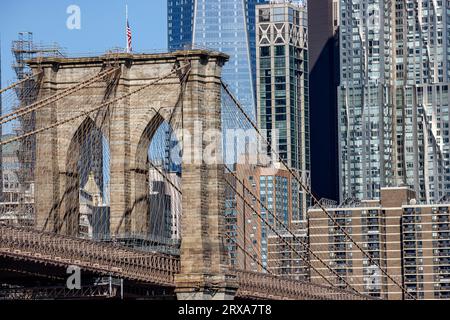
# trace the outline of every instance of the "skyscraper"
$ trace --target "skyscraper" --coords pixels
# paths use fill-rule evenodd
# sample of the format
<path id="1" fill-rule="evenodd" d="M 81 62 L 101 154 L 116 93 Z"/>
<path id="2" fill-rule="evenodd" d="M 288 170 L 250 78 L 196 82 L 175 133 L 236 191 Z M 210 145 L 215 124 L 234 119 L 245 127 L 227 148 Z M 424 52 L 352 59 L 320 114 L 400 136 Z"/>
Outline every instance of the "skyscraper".
<path id="1" fill-rule="evenodd" d="M 381 0 L 372 1 L 362 0 L 341 0 L 341 19 L 340 34 L 341 84 L 339 88 L 339 134 L 341 198 L 353 197 L 362 199 L 366 198 L 379 197 L 380 186 L 392 185 L 393 181 L 393 135 L 392 106 L 390 102 L 391 86 L 392 53 L 390 28 L 391 24 L 391 10 L 389 1 Z"/>
<path id="2" fill-rule="evenodd" d="M 293 3 L 281 1 L 257 6 L 257 87 L 258 109 L 258 126 L 266 132 L 268 141 L 277 149 L 281 157 L 291 169 L 295 170 L 305 179 L 305 183 L 309 184 L 310 162 L 309 92 L 308 41 L 308 23 L 306 6 L 299 3 Z M 304 214 L 308 202 L 305 194 L 299 190 L 301 194 L 300 199 L 302 209 Z"/>
<path id="3" fill-rule="evenodd" d="M 310 136 L 309 113 L 308 19 L 306 6 L 303 2 L 273 1 L 269 4 L 256 5 L 256 50 L 258 127 L 265 132 L 267 139 L 289 168 L 297 172 L 303 179 L 305 185 L 310 185 Z M 276 235 L 265 226 L 261 225 L 261 250 L 264 263 L 278 274 L 284 274 L 301 279 L 307 276 L 307 270 L 302 262 L 305 256 L 301 249 L 300 240 L 304 241 L 306 233 L 305 223 L 306 211 L 309 205 L 309 197 L 283 166 L 276 163 L 274 168 L 262 170 L 259 177 L 260 198 L 263 202 L 267 201 L 267 207 L 275 212 L 279 219 L 289 226 L 295 237 L 280 226 L 275 226 L 280 235 Z M 268 215 L 263 208 L 261 214 Z M 293 246 L 287 247 L 286 242 Z"/>
<path id="4" fill-rule="evenodd" d="M 170 50 L 181 49 L 187 45 L 221 51 L 230 55 L 230 60 L 223 69 L 223 78 L 242 105 L 252 120 L 256 121 L 255 84 L 255 4 L 267 2 L 264 0 L 168 0 L 168 46 Z"/>
<path id="5" fill-rule="evenodd" d="M 450 2 L 441 0 L 435 1 L 429 0 L 415 1 L 411 0 L 401 1 L 396 0 L 395 5 L 395 25 L 392 38 L 394 51 L 392 78 L 394 86 L 393 95 L 393 118 L 396 124 L 394 134 L 396 167 L 394 173 L 395 183 L 403 182 L 415 186 L 415 190 L 421 200 L 437 201 L 450 192 L 450 156 L 449 113 L 450 51 Z"/>
<path id="6" fill-rule="evenodd" d="M 379 198 L 381 187 L 405 184 L 412 186 L 420 200 L 436 201 L 450 192 L 449 97 L 448 87 L 449 83 L 450 54 L 449 49 L 450 20 L 448 16 L 449 1 L 415 0 L 341 0 L 340 13 L 340 39 L 341 81 L 339 89 L 339 133 L 341 200 L 348 197 L 365 198 Z"/>

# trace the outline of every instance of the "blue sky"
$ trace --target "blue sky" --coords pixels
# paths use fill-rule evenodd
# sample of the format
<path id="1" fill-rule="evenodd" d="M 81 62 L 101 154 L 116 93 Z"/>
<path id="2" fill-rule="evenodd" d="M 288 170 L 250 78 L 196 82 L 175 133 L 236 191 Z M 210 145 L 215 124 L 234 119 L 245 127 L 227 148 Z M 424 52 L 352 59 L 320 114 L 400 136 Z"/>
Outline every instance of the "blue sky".
<path id="1" fill-rule="evenodd" d="M 0 27 L 2 66 L 2 88 L 15 77 L 10 66 L 13 60 L 10 50 L 11 42 L 16 39 L 19 31 L 32 31 L 36 42 L 51 43 L 56 42 L 66 49 L 69 54 L 94 52 L 98 53 L 114 47 L 125 47 L 126 42 L 125 33 L 125 5 L 128 4 L 129 10 L 129 19 L 133 34 L 133 47 L 135 51 L 165 50 L 167 46 L 167 9 L 166 0 L 29 0 L 5 0 L 0 3 Z M 66 22 L 69 16 L 66 12 L 69 5 L 78 5 L 81 10 L 81 30 L 69 30 L 66 26 Z"/>

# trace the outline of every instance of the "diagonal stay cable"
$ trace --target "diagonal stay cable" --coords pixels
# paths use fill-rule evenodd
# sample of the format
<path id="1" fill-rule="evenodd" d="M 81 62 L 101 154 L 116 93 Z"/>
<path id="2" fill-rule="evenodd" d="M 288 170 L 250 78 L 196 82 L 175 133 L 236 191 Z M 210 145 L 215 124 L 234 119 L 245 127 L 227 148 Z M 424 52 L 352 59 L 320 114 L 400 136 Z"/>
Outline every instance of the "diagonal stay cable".
<path id="1" fill-rule="evenodd" d="M 116 67 L 101 72 L 79 83 L 56 94 L 38 101 L 27 106 L 17 109 L 10 113 L 0 117 L 0 125 L 14 120 L 20 117 L 37 110 L 42 108 L 50 104 L 58 101 L 69 95 L 74 93 L 92 84 L 110 74 L 120 69 Z"/>
<path id="2" fill-rule="evenodd" d="M 166 77 L 171 76 L 169 75 L 174 74 L 186 68 L 183 75 L 180 79 L 180 82 L 182 86 L 187 80 L 190 74 L 191 69 L 191 65 L 188 61 L 185 65 L 175 68 L 170 74 L 165 76 Z M 149 160 L 150 165 L 165 179 L 167 179 L 166 175 L 165 175 L 150 161 Z M 118 225 L 121 226 L 125 218 L 125 215 L 122 215 Z M 174 181 L 170 181 L 170 183 L 176 190 L 180 189 L 172 182 Z M 176 105 L 172 110 L 172 114 L 177 109 L 178 105 Z M 155 113 L 156 114 L 160 112 L 152 107 L 151 108 Z M 114 232 L 116 236 L 119 231 L 119 227 L 114 231 Z M 183 90 L 180 90 L 180 95 L 182 94 Z"/>
<path id="3" fill-rule="evenodd" d="M 178 186 L 175 185 L 172 180 L 168 178 L 166 174 L 152 162 L 151 161 L 149 162 L 153 169 L 154 169 L 170 184 L 177 192 L 181 194 L 181 191 Z"/>
<path id="4" fill-rule="evenodd" d="M 276 276 L 278 276 L 274 274 L 268 269 L 257 259 L 246 250 L 234 239 L 229 235 L 225 232 L 225 236 L 230 240 L 234 242 L 243 252 L 263 269 L 268 273 L 272 275 Z M 158 174 L 162 176 L 164 180 L 170 184 L 176 191 L 179 195 L 182 195 L 182 192 L 180 188 L 174 184 L 170 178 L 159 168 L 152 162 L 150 161 L 149 163 L 152 167 L 154 169 L 158 172 Z M 187 79 L 190 70 L 188 70 L 185 74 L 181 80 L 181 83 L 185 83 L 186 78 Z M 176 107 L 172 109 L 172 112 L 170 118 L 171 120 L 175 111 Z"/>
<path id="5" fill-rule="evenodd" d="M 0 95 L 9 90 L 14 88 L 19 85 L 43 73 L 40 71 L 23 79 L 7 87 L 0 90 Z"/>
<path id="6" fill-rule="evenodd" d="M 235 244 L 241 250 L 251 259 L 256 263 L 264 270 L 270 275 L 278 277 L 278 276 L 280 276 L 275 274 L 266 267 L 256 258 L 249 252 L 243 247 L 232 237 L 227 233 L 225 233 L 225 236 Z"/>
<path id="7" fill-rule="evenodd" d="M 396 280 L 383 268 L 381 266 L 378 262 L 373 259 L 371 255 L 364 250 L 349 234 L 337 221 L 326 209 L 318 200 L 316 196 L 312 192 L 301 180 L 294 171 L 290 168 L 276 151 L 271 148 L 271 152 L 272 152 L 277 156 L 279 160 L 299 184 L 305 192 L 306 192 L 310 195 L 316 204 L 340 230 L 356 247 L 359 250 L 367 257 L 369 261 L 378 267 L 385 276 L 389 279 L 397 286 L 406 294 L 410 297 L 415 300 L 416 298 L 411 294 Z M 240 111 L 255 130 L 267 145 L 271 145 L 269 143 L 261 133 L 259 129 L 246 113 L 242 107 L 240 103 L 229 89 L 227 85 L 222 80 L 221 82 L 224 89 Z"/>
<path id="8" fill-rule="evenodd" d="M 281 220 L 268 209 L 266 205 L 261 202 L 254 194 L 251 190 L 246 187 L 243 183 L 229 168 L 225 166 L 227 170 L 246 190 L 253 198 L 257 199 L 261 206 L 269 213 L 273 216 L 277 223 L 281 225 L 293 236 L 294 240 L 298 240 L 299 243 L 317 259 L 324 265 L 326 266 L 328 270 L 341 280 L 350 289 L 360 294 L 356 289 L 351 286 L 348 282 L 333 269 L 327 265 L 324 261 L 311 250 L 307 244 L 306 244 L 293 233 L 289 229 Z M 234 191 L 252 210 L 279 238 L 311 268 L 321 276 L 326 282 L 332 286 L 336 286 L 329 279 L 318 270 L 312 266 L 310 262 L 287 241 L 282 237 L 279 233 L 266 219 L 262 217 L 261 213 L 257 210 L 252 207 L 242 195 L 238 192 L 234 186 L 225 179 L 227 183 Z"/>
<path id="9" fill-rule="evenodd" d="M 148 88 L 164 80 L 175 73 L 184 68 L 186 66 L 181 66 L 176 68 L 169 73 L 158 78 L 145 85 L 141 86 L 140 88 L 109 101 L 103 103 L 98 106 L 83 112 L 76 116 L 65 119 L 57 122 L 49 126 L 35 130 L 31 132 L 0 142 L 0 146 L 9 144 L 18 141 L 22 140 L 26 138 L 62 125 L 88 115 L 101 109 L 112 104 L 116 103 Z"/>

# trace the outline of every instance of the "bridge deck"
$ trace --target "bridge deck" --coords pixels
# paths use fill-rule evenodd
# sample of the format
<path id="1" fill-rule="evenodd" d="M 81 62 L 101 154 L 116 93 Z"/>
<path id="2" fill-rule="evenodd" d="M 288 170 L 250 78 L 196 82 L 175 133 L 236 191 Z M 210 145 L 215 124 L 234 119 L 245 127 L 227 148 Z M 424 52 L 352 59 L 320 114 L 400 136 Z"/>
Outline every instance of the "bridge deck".
<path id="1" fill-rule="evenodd" d="M 143 282 L 164 287 L 175 287 L 174 277 L 180 270 L 180 261 L 178 257 L 160 253 L 140 251 L 109 243 L 101 243 L 88 240 L 42 232 L 31 229 L 18 228 L 6 226 L 0 226 L 0 257 L 4 257 L 31 262 L 65 267 L 71 265 L 78 265 L 81 269 L 103 275 L 109 275 L 119 278 Z M 251 299 L 285 299 L 308 300 L 345 300 L 366 299 L 370 297 L 330 287 L 278 277 L 266 274 L 235 270 L 239 283 L 238 298 Z"/>

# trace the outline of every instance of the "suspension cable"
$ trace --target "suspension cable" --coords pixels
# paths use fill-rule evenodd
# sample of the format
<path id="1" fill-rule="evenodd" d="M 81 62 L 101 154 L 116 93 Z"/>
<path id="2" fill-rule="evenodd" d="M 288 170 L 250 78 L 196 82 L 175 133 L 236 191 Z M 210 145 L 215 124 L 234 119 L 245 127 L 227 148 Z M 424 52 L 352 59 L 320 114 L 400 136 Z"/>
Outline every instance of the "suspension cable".
<path id="1" fill-rule="evenodd" d="M 246 187 L 243 183 L 229 168 L 225 166 L 229 173 L 233 175 L 235 178 L 246 190 L 253 198 L 257 199 L 261 206 L 269 213 L 273 216 L 277 223 L 281 225 L 293 236 L 294 240 L 296 240 L 308 251 L 325 266 L 326 266 L 328 270 L 341 280 L 347 287 L 359 294 L 361 294 L 357 290 L 348 283 L 348 281 L 341 276 L 334 270 L 329 266 L 318 256 L 311 250 L 309 246 L 300 239 L 275 215 L 269 210 L 265 204 L 260 201 L 253 193 L 251 190 Z M 262 217 L 261 213 L 248 203 L 246 199 L 241 195 L 239 193 L 234 186 L 225 179 L 227 183 L 234 191 L 252 210 L 287 246 L 295 253 L 311 268 L 316 272 L 329 284 L 334 287 L 335 285 L 324 275 L 320 271 L 313 267 L 311 263 L 287 241 L 282 237 L 279 233 L 266 219 Z"/>
<path id="2" fill-rule="evenodd" d="M 120 101 L 132 95 L 144 90 L 149 87 L 158 83 L 177 72 L 186 66 L 182 66 L 177 68 L 176 68 L 169 73 L 154 80 L 147 84 L 140 87 L 140 88 L 109 101 L 103 103 L 98 106 L 83 112 L 76 116 L 62 120 L 51 125 L 47 127 L 41 128 L 20 136 L 12 138 L 8 140 L 0 142 L 0 146 L 9 144 L 13 142 L 22 140 L 26 138 L 62 125 L 75 120 L 79 118 L 84 117 L 107 106 L 111 105 Z"/>
<path id="3" fill-rule="evenodd" d="M 378 262 L 373 259 L 371 255 L 364 250 L 349 234 L 326 209 L 318 200 L 316 196 L 312 192 L 301 180 L 293 170 L 289 167 L 276 150 L 270 149 L 275 154 L 283 165 L 300 185 L 304 191 L 308 193 L 319 207 L 328 217 L 353 244 L 368 258 L 370 262 L 376 265 L 388 279 L 389 279 L 411 298 L 416 299 L 413 295 L 408 292 L 400 283 L 391 276 L 388 273 Z M 251 120 L 242 107 L 240 103 L 233 94 L 223 80 L 221 80 L 221 84 L 224 89 L 247 120 L 267 145 L 271 145 L 265 138 L 261 133 L 259 129 L 253 121 Z"/>
<path id="4" fill-rule="evenodd" d="M 14 120 L 20 117 L 42 108 L 50 104 L 58 101 L 69 95 L 78 91 L 92 84 L 110 74 L 118 70 L 120 68 L 116 67 L 101 72 L 90 78 L 60 92 L 56 94 L 38 101 L 30 105 L 17 109 L 10 113 L 0 117 L 0 125 Z"/>
<path id="5" fill-rule="evenodd" d="M 19 85 L 37 76 L 43 73 L 43 71 L 40 71 L 32 75 L 28 76 L 25 78 L 9 86 L 0 90 L 0 95 L 9 90 L 14 88 Z"/>
<path id="6" fill-rule="evenodd" d="M 230 240 L 234 242 L 238 248 L 244 252 L 244 254 L 254 261 L 256 263 L 265 271 L 269 274 L 273 276 L 279 277 L 279 275 L 275 274 L 265 266 L 247 250 L 240 245 L 236 240 L 227 233 L 225 231 L 225 236 Z"/>

